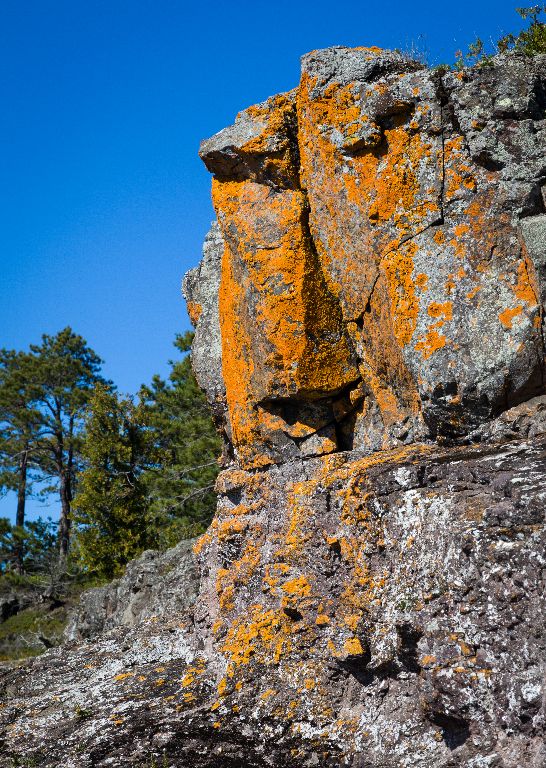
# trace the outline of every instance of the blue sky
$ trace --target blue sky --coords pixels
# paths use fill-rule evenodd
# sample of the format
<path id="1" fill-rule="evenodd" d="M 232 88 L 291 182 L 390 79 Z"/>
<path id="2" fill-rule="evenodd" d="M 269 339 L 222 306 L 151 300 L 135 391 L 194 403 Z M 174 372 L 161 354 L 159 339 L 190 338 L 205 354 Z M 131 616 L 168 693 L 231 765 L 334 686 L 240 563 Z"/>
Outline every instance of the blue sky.
<path id="1" fill-rule="evenodd" d="M 175 334 L 190 327 L 180 292 L 181 275 L 199 260 L 202 240 L 213 215 L 209 197 L 210 178 L 196 155 L 200 141 L 232 122 L 238 110 L 298 84 L 300 55 L 310 50 L 337 44 L 425 49 L 431 64 L 453 60 L 453 53 L 479 36 L 486 41 L 521 27 L 512 0 L 460 0 L 456 3 L 392 1 L 388 3 L 346 0 L 342 4 L 315 0 L 192 3 L 182 0 L 0 0 L 0 90 L 2 109 L 0 124 L 0 346 L 22 348 L 69 324 L 106 360 L 105 373 L 124 391 L 133 392 L 156 372 L 165 373 Z M 0 515 L 11 514 L 11 498 L 0 500 Z"/>

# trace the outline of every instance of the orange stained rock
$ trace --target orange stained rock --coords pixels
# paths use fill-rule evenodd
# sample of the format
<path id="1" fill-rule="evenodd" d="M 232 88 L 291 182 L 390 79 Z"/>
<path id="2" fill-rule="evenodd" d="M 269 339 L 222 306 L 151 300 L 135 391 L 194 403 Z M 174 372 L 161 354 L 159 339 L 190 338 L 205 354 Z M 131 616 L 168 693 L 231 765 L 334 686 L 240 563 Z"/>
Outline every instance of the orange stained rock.
<path id="1" fill-rule="evenodd" d="M 344 649 L 347 654 L 357 656 L 362 655 L 364 651 L 361 642 L 358 638 L 354 637 L 346 640 L 344 644 Z"/>
<path id="2" fill-rule="evenodd" d="M 301 576 L 284 583 L 281 587 L 282 591 L 287 595 L 293 597 L 303 597 L 309 595 L 311 591 L 311 586 L 305 576 Z"/>
<path id="3" fill-rule="evenodd" d="M 529 305 L 537 305 L 539 292 L 538 281 L 535 268 L 533 264 L 530 260 L 526 252 L 524 252 L 524 258 L 519 262 L 517 275 L 518 277 L 514 292 L 516 297 L 521 301 L 525 302 Z"/>
<path id="4" fill-rule="evenodd" d="M 514 308 L 507 308 L 501 312 L 498 316 L 500 321 L 504 328 L 508 330 L 512 329 L 513 325 L 513 321 L 515 317 L 519 316 L 523 311 L 523 307 L 520 305 Z"/>
<path id="5" fill-rule="evenodd" d="M 519 262 L 517 268 L 517 281 L 515 286 L 513 286 L 514 295 L 519 302 L 524 302 L 512 307 L 508 307 L 499 313 L 499 320 L 505 329 L 511 330 L 513 326 L 513 320 L 524 312 L 524 303 L 527 307 L 527 310 L 533 310 L 539 307 L 538 294 L 539 296 L 538 280 L 535 268 L 524 249 L 523 250 L 523 257 Z"/>
<path id="6" fill-rule="evenodd" d="M 419 290 L 424 291 L 428 290 L 428 275 L 425 273 L 418 273 L 415 278 L 415 284 Z"/>
<path id="7" fill-rule="evenodd" d="M 417 250 L 416 242 L 410 242 L 396 250 L 392 251 L 384 257 L 382 264 L 388 279 L 390 299 L 393 317 L 394 334 L 399 344 L 403 347 L 411 341 L 416 325 L 419 312 L 419 301 L 417 297 L 413 275 L 414 264 L 413 258 Z"/>
<path id="8" fill-rule="evenodd" d="M 181 687 L 189 687 L 196 683 L 199 677 L 205 672 L 206 664 L 205 660 L 201 657 L 196 659 L 194 664 L 188 667 L 181 681 Z"/>
<path id="9" fill-rule="evenodd" d="M 447 341 L 446 336 L 438 332 L 437 328 L 432 328 L 425 333 L 415 345 L 415 349 L 421 352 L 424 359 L 429 359 L 433 354 L 435 352 L 445 347 Z"/>
<path id="10" fill-rule="evenodd" d="M 272 395 L 287 396 L 298 393 L 316 398 L 335 392 L 357 378 L 357 372 L 343 327 L 339 307 L 328 292 L 306 229 L 306 205 L 303 193 L 290 190 L 276 193 L 264 185 L 248 182 L 215 182 L 213 186 L 213 199 L 227 242 L 223 259 L 220 293 L 220 312 L 222 335 L 223 370 L 234 443 L 239 449 L 242 460 L 258 466 L 268 462 L 267 456 L 255 456 L 255 447 L 266 415 L 257 413 L 254 404 L 256 400 Z"/>
<path id="11" fill-rule="evenodd" d="M 358 314 L 358 290 L 365 282 L 369 283 L 377 269 L 378 257 L 387 247 L 394 248 L 401 237 L 408 234 L 433 212 L 440 212 L 436 195 L 429 199 L 420 197 L 419 173 L 424 162 L 436 172 L 439 168 L 439 156 L 419 134 L 411 133 L 405 128 L 403 116 L 394 120 L 395 125 L 385 131 L 386 152 L 365 152 L 349 158 L 342 155 L 331 139 L 332 131 L 347 137 L 364 121 L 357 89 L 351 84 L 344 86 L 332 82 L 320 97 L 311 98 L 310 93 L 314 85 L 313 79 L 304 74 L 298 96 L 299 136 L 304 186 L 312 186 L 312 226 L 322 262 L 326 266 L 327 277 L 335 294 L 350 291 L 351 277 L 356 277 L 355 291 L 347 299 L 353 313 Z M 346 236 L 345 221 L 354 223 L 360 233 L 358 242 Z M 392 234 L 377 225 L 388 223 L 395 227 L 393 243 Z M 334 269 L 330 269 L 334 255 L 336 264 Z"/>
<path id="12" fill-rule="evenodd" d="M 276 95 L 263 104 L 253 106 L 247 109 L 246 113 L 257 122 L 263 123 L 263 129 L 261 133 L 244 144 L 241 151 L 249 155 L 260 156 L 264 165 L 264 169 L 269 175 L 286 183 L 290 183 L 294 188 L 298 186 L 298 164 L 290 136 L 290 123 L 295 123 L 295 105 L 293 97 L 294 91 L 289 93 Z M 276 151 L 271 151 L 270 144 L 271 140 L 275 142 Z"/>
<path id="13" fill-rule="evenodd" d="M 117 681 L 121 681 L 130 677 L 134 676 L 135 672 L 129 672 L 127 673 L 122 673 L 118 674 L 113 678 Z"/>
<path id="14" fill-rule="evenodd" d="M 363 381 L 364 390 L 372 395 L 379 408 L 385 427 L 397 424 L 409 415 L 416 416 L 420 411 L 420 402 L 415 382 L 406 365 L 396 338 L 394 325 L 391 313 L 392 285 L 381 275 L 369 302 L 369 311 L 362 314 L 360 327 L 355 323 L 349 323 L 347 329 L 354 341 L 361 358 L 359 368 Z M 363 402 L 364 416 L 367 406 L 367 401 Z M 391 447 L 386 443 L 385 448 Z"/>
<path id="15" fill-rule="evenodd" d="M 245 302 L 245 294 L 242 286 L 233 271 L 233 260 L 227 245 L 222 260 L 222 278 L 219 294 L 219 302 L 222 331 L 223 376 L 226 387 L 227 399 L 233 440 L 236 445 L 241 444 L 242 459 L 250 458 L 250 444 L 259 439 L 259 425 L 257 417 L 247 408 L 253 392 L 250 384 L 253 370 L 250 335 L 244 322 Z M 252 455 L 252 462 L 254 466 L 266 465 L 270 463 L 269 457 L 263 454 L 260 456 Z"/>
<path id="16" fill-rule="evenodd" d="M 228 675 L 233 673 L 234 667 L 244 664 L 248 664 L 254 656 L 266 663 L 278 664 L 282 654 L 290 649 L 291 643 L 289 632 L 289 621 L 282 611 L 275 611 L 258 604 L 250 606 L 248 615 L 236 619 L 229 628 L 222 650 L 229 660 Z"/>
<path id="17" fill-rule="evenodd" d="M 229 568 L 219 568 L 217 572 L 216 585 L 220 608 L 223 613 L 230 611 L 234 608 L 234 600 L 237 590 L 248 583 L 259 565 L 261 557 L 261 543 L 260 538 L 247 538 L 241 556 L 231 562 Z M 261 531 L 255 530 L 253 535 L 259 537 Z"/>
<path id="18" fill-rule="evenodd" d="M 192 324 L 195 327 L 197 324 L 202 312 L 202 305 L 197 302 L 187 301 L 186 304 L 189 317 Z"/>
<path id="19" fill-rule="evenodd" d="M 431 302 L 427 308 L 427 312 L 430 317 L 437 318 L 441 319 L 443 321 L 452 319 L 453 309 L 453 304 L 450 300 L 442 303 L 438 302 Z"/>

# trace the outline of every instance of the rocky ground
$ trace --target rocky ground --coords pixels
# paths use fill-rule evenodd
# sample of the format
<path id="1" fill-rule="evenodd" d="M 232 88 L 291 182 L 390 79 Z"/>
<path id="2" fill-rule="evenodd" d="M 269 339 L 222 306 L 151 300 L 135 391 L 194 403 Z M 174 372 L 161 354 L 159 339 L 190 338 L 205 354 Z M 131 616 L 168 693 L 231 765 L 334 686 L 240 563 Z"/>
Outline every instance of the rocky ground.
<path id="1" fill-rule="evenodd" d="M 52 596 L 47 587 L 39 579 L 14 578 L 4 575 L 0 580 L 0 664 L 37 655 L 62 642 L 63 634 L 70 610 L 79 597 L 79 593 L 72 595 Z"/>
<path id="2" fill-rule="evenodd" d="M 186 277 L 185 290 L 196 333 L 192 360 L 226 444 L 215 520 L 193 547 L 200 571 L 198 600 L 190 607 L 195 572 L 187 549 L 165 566 L 143 560 L 139 577 L 90 595 L 71 631 L 72 641 L 16 669 L 2 671 L 2 765 L 85 768 L 128 765 L 208 768 L 346 766 L 353 768 L 542 768 L 545 763 L 545 543 L 546 413 L 543 324 L 546 289 L 546 57 L 499 56 L 485 66 L 454 73 L 428 70 L 398 54 L 367 48 L 334 48 L 305 55 L 299 87 L 240 113 L 234 124 L 202 144 L 201 156 L 213 175 L 213 197 L 218 218 L 205 242 L 203 262 Z M 136 584 L 158 605 L 144 617 Z"/>

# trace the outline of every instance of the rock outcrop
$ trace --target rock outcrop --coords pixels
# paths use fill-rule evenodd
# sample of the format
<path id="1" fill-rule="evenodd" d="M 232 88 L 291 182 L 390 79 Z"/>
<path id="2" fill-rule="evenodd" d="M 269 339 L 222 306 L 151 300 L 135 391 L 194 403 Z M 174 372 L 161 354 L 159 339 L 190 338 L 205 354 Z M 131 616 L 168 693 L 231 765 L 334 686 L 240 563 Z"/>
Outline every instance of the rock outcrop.
<path id="1" fill-rule="evenodd" d="M 218 218 L 206 240 L 203 262 L 185 278 L 185 291 L 196 332 L 192 361 L 225 442 L 225 470 L 219 475 L 217 516 L 194 550 L 201 567 L 200 595 L 192 611 L 170 613 L 52 651 L 21 669 L 4 673 L 4 752 L 16 762 L 23 754 L 37 765 L 73 768 L 158 765 L 203 768 L 334 766 L 398 768 L 541 768 L 545 763 L 545 522 L 546 436 L 543 321 L 546 292 L 546 58 L 510 55 L 459 73 L 430 71 L 398 54 L 367 48 L 332 48 L 303 56 L 300 87 L 242 112 L 231 126 L 202 144 L 201 156 L 213 175 L 213 198 Z"/>
<path id="2" fill-rule="evenodd" d="M 133 627 L 147 619 L 183 612 L 193 606 L 199 589 L 199 572 L 192 554 L 193 540 L 183 540 L 176 546 L 164 552 L 148 550 L 127 565 L 123 576 L 103 586 L 89 589 L 82 594 L 78 606 L 71 614 L 65 630 L 65 638 L 69 641 L 88 639 L 95 637 L 104 631 L 123 626 Z"/>

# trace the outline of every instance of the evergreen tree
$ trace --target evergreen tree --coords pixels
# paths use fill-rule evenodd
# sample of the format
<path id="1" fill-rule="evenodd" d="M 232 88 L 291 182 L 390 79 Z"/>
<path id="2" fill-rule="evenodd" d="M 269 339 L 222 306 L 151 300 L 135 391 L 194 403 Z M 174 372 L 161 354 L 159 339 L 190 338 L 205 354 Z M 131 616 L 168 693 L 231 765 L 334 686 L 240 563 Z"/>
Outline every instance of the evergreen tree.
<path id="1" fill-rule="evenodd" d="M 40 481 L 52 484 L 45 490 L 58 492 L 61 506 L 58 533 L 59 554 L 61 564 L 65 562 L 68 553 L 72 520 L 71 507 L 75 489 L 77 472 L 80 468 L 80 452 L 85 412 L 96 384 L 104 381 L 100 374 L 101 360 L 83 338 L 67 327 L 53 336 L 43 335 L 41 345 L 31 345 L 26 368 L 29 384 L 29 396 L 35 411 L 39 413 L 39 438 L 36 455 Z"/>
<path id="2" fill-rule="evenodd" d="M 17 494 L 16 527 L 24 532 L 26 501 L 31 489 L 33 473 L 36 469 L 36 460 L 40 431 L 40 413 L 33 407 L 30 380 L 31 357 L 27 354 L 4 349 L 0 351 L 0 491 L 14 490 Z M 25 535 L 14 538 L 14 566 L 20 573 L 23 569 Z"/>
<path id="3" fill-rule="evenodd" d="M 56 543 L 55 524 L 49 518 L 45 520 L 41 518 L 33 521 L 25 521 L 24 525 L 11 525 L 7 518 L 0 518 L 0 573 L 13 570 L 26 573 L 42 573 L 48 570 L 56 552 Z"/>
<path id="4" fill-rule="evenodd" d="M 143 481 L 147 487 L 149 524 L 161 532 L 161 546 L 171 546 L 182 538 L 197 535 L 205 529 L 214 514 L 216 499 L 214 492 L 214 483 L 219 470 L 218 459 L 221 448 L 220 440 L 214 427 L 207 402 L 194 377 L 189 354 L 193 333 L 176 336 L 174 345 L 183 356 L 182 360 L 170 361 L 171 370 L 167 381 L 155 375 L 150 386 L 142 386 L 140 394 L 144 418 L 153 442 L 153 464 L 145 473 Z"/>
<path id="5" fill-rule="evenodd" d="M 157 545 L 157 533 L 147 520 L 147 499 L 142 474 L 148 464 L 150 452 L 149 434 L 143 424 L 140 408 L 128 398 L 122 398 L 103 385 L 98 385 L 89 406 L 84 438 L 81 450 L 86 466 L 79 478 L 77 495 L 74 501 L 74 518 L 78 528 L 77 540 L 79 560 L 85 568 L 102 576 L 111 577 L 118 573 L 123 565 L 149 547 Z"/>

